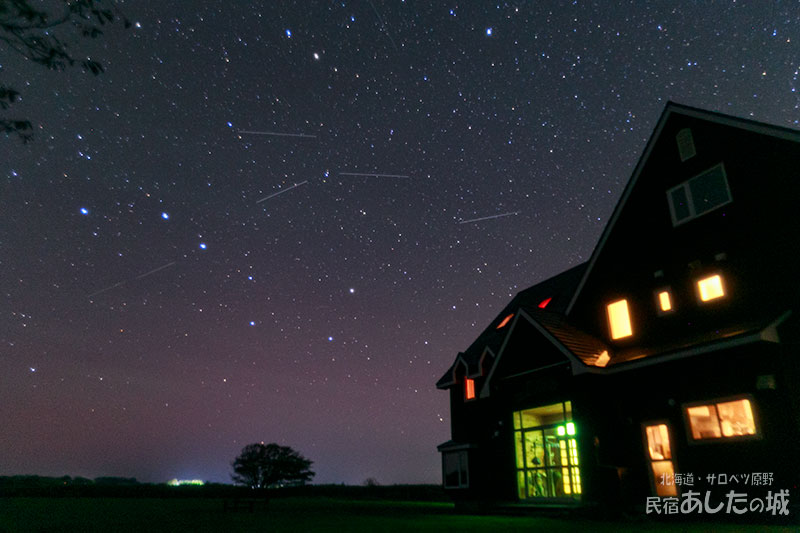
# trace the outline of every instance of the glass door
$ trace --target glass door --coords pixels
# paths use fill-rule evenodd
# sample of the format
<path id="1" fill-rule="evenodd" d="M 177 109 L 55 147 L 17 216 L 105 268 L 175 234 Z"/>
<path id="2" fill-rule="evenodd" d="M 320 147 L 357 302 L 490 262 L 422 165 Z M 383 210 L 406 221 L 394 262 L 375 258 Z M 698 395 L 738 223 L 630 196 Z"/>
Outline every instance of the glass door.
<path id="1" fill-rule="evenodd" d="M 514 413 L 514 428 L 517 475 L 518 495 L 521 500 L 566 498 L 579 499 L 582 491 L 581 484 L 575 425 L 572 420 L 571 403 L 566 402 L 520 411 Z"/>

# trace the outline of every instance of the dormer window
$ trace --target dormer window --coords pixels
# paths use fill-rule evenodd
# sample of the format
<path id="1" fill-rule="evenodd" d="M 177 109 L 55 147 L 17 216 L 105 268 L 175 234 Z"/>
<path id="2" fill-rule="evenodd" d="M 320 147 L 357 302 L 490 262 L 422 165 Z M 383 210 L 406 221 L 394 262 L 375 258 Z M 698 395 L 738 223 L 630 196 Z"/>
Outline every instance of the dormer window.
<path id="1" fill-rule="evenodd" d="M 715 299 L 723 297 L 725 294 L 724 288 L 722 283 L 722 279 L 720 275 L 714 275 L 698 280 L 697 283 L 698 295 L 701 301 L 706 302 Z"/>
<path id="2" fill-rule="evenodd" d="M 476 398 L 475 389 L 475 379 L 465 378 L 464 382 L 465 396 L 465 400 L 473 400 Z"/>
<path id="3" fill-rule="evenodd" d="M 513 317 L 515 313 L 511 313 L 504 318 L 496 328 L 497 329 L 501 329 L 507 325 Z"/>
<path id="4" fill-rule="evenodd" d="M 623 299 L 607 305 L 607 313 L 609 325 L 610 335 L 614 340 L 630 336 L 632 335 L 632 329 L 627 300 Z"/>

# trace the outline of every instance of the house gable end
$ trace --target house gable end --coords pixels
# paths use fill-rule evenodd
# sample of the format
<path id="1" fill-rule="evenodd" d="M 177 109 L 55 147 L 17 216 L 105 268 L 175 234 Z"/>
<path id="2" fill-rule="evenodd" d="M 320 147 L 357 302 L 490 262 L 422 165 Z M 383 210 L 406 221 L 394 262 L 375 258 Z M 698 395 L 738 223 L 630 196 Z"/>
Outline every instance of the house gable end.
<path id="1" fill-rule="evenodd" d="M 668 104 L 597 246 L 566 312 L 571 323 L 620 351 L 641 349 L 642 353 L 655 354 L 678 337 L 711 341 L 715 331 L 748 323 L 752 316 L 773 316 L 794 305 L 800 293 L 794 283 L 788 287 L 780 273 L 799 270 L 800 261 L 785 252 L 792 247 L 787 238 L 800 232 L 800 224 L 792 215 L 800 189 L 795 165 L 800 157 L 800 132 L 672 104 Z M 609 306 L 624 300 L 624 325 L 615 331 Z M 705 280 L 715 281 L 710 298 L 703 295 Z M 772 269 L 772 275 L 766 273 L 765 265 Z"/>

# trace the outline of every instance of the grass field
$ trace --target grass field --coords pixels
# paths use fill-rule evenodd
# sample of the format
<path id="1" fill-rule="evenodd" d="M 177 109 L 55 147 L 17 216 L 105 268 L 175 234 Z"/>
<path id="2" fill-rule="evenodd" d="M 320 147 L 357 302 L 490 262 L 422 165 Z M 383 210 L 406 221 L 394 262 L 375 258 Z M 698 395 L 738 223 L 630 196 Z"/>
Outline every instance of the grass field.
<path id="1" fill-rule="evenodd" d="M 284 498 L 272 500 L 267 508 L 260 508 L 251 513 L 245 510 L 224 512 L 222 499 L 184 498 L 157 499 L 137 498 L 1 498 L 0 503 L 0 532 L 51 532 L 74 531 L 132 532 L 143 533 L 158 532 L 251 531 L 290 532 L 297 533 L 309 531 L 420 532 L 545 531 L 549 532 L 690 531 L 798 531 L 794 528 L 755 526 L 699 524 L 661 524 L 640 520 L 608 522 L 554 518 L 510 516 L 469 516 L 455 514 L 452 504 L 437 502 L 409 502 L 329 499 L 325 498 Z"/>

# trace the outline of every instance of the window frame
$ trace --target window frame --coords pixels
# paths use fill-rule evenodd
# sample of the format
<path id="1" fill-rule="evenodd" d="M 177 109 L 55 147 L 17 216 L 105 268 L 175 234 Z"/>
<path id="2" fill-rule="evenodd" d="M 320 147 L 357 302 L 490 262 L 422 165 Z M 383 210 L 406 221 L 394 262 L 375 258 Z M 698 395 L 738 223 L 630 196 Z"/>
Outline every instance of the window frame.
<path id="1" fill-rule="evenodd" d="M 442 486 L 446 489 L 462 489 L 469 488 L 469 463 L 468 450 L 465 449 L 461 450 L 457 450 L 447 451 L 442 453 Z M 456 456 L 458 463 L 458 485 L 448 485 L 447 468 L 447 456 Z"/>
<path id="2" fill-rule="evenodd" d="M 714 271 L 707 273 L 701 277 L 696 277 L 694 280 L 694 288 L 697 301 L 700 305 L 708 305 L 726 299 L 728 292 L 726 289 L 726 276 L 724 276 L 722 272 Z M 720 295 L 707 299 L 703 299 L 702 294 L 701 282 L 713 279 L 715 277 L 719 278 L 719 285 L 722 292 Z"/>
<path id="3" fill-rule="evenodd" d="M 763 439 L 760 420 L 755 400 L 752 394 L 747 393 L 730 396 L 717 397 L 701 401 L 695 401 L 682 403 L 681 408 L 688 445 L 701 445 L 738 442 Z M 717 404 L 731 402 L 741 400 L 749 400 L 755 428 L 755 433 L 747 435 L 724 436 L 720 425 L 720 437 L 716 437 L 695 439 L 692 432 L 691 420 L 688 411 L 689 408 L 704 406 L 713 406 L 716 412 L 718 424 L 721 424 L 717 408 Z"/>
<path id="4" fill-rule="evenodd" d="M 512 410 L 512 430 L 516 480 L 517 500 L 524 503 L 547 503 L 558 502 L 575 504 L 582 501 L 584 491 L 583 480 L 581 476 L 581 456 L 573 409 L 572 400 L 563 400 L 559 402 Z M 528 456 L 525 446 L 526 433 L 539 432 L 544 440 L 547 436 L 545 431 L 553 431 L 559 444 L 563 441 L 565 446 L 559 448 L 558 458 L 559 464 L 549 464 L 552 452 L 541 451 L 544 462 L 535 466 L 528 465 Z M 541 472 L 547 481 L 541 487 L 549 491 L 552 487 L 548 484 L 555 478 L 551 476 L 564 474 L 566 468 L 569 478 L 570 495 L 554 496 L 532 496 L 520 497 L 520 480 L 524 480 L 525 494 L 529 494 L 531 476 Z M 552 408 L 560 405 L 560 420 L 539 421 L 539 425 L 527 425 L 523 420 L 523 412 Z M 558 426 L 564 426 L 565 434 L 558 434 Z M 566 427 L 571 424 L 574 432 L 569 433 Z M 565 453 L 567 462 L 562 462 Z"/>
<path id="5" fill-rule="evenodd" d="M 608 336 L 611 341 L 620 341 L 624 339 L 628 339 L 634 336 L 634 330 L 631 318 L 631 310 L 628 298 L 618 298 L 605 305 L 606 322 L 608 327 Z M 611 307 L 624 303 L 626 323 L 624 328 L 615 327 L 615 323 L 612 319 Z M 629 332 L 616 337 L 614 335 L 615 329 L 623 329 Z M 618 326 L 622 326 L 620 323 Z"/>
<path id="6" fill-rule="evenodd" d="M 464 401 L 469 402 L 476 401 L 478 397 L 477 390 L 476 380 L 465 375 L 464 380 Z M 470 388 L 469 384 L 471 381 L 472 387 L 472 397 L 469 396 Z"/>
<path id="7" fill-rule="evenodd" d="M 677 473 L 674 436 L 670 421 L 666 419 L 658 419 L 654 420 L 649 420 L 641 423 L 641 431 L 643 442 L 643 446 L 650 484 L 651 495 L 658 498 L 679 497 L 681 492 L 678 485 L 674 483 L 676 495 L 666 496 L 659 496 L 657 493 L 656 481 L 652 466 L 653 462 L 668 461 L 672 463 L 673 475 L 673 483 L 674 481 L 674 474 Z M 670 451 L 670 456 L 668 459 L 656 460 L 651 458 L 649 447 L 649 443 L 647 433 L 647 427 L 666 425 Z"/>
<path id="8" fill-rule="evenodd" d="M 729 183 L 725 169 L 724 164 L 720 162 L 685 181 L 667 190 L 666 192 L 672 225 L 676 227 L 716 210 L 732 202 L 732 196 Z M 692 194 L 691 189 L 691 183 L 701 177 L 713 171 L 720 167 L 727 196 L 727 201 L 716 205 L 710 209 L 698 214 Z M 689 212 L 688 216 L 679 220 L 677 219 L 675 206 L 673 202 L 673 192 L 680 189 L 682 189 L 686 198 L 687 206 Z"/>
<path id="9" fill-rule="evenodd" d="M 656 308 L 658 316 L 663 316 L 671 314 L 675 312 L 675 306 L 672 289 L 668 286 L 664 286 L 659 288 L 654 291 L 654 296 L 656 304 Z M 660 297 L 662 293 L 667 293 L 669 300 L 670 305 L 670 309 L 666 310 L 663 309 L 661 303 L 661 299 Z"/>

